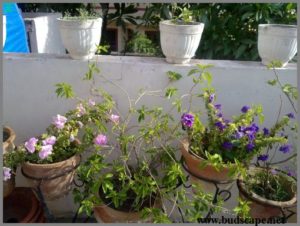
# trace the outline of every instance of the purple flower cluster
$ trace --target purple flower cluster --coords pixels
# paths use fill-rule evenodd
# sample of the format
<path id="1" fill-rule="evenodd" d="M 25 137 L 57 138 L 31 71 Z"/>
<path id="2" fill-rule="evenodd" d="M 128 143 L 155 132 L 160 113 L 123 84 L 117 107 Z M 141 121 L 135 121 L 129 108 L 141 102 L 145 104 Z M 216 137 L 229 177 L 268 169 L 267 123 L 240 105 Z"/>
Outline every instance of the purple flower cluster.
<path id="1" fill-rule="evenodd" d="M 195 119 L 193 115 L 188 113 L 184 113 L 181 118 L 181 121 L 182 125 L 187 127 L 190 128 L 193 126 L 194 120 Z"/>
<path id="2" fill-rule="evenodd" d="M 29 153 L 31 153 L 31 154 L 35 152 L 35 148 L 38 141 L 39 140 L 34 137 L 30 138 L 26 143 L 25 141 L 25 146 Z"/>
<path id="3" fill-rule="evenodd" d="M 259 130 L 259 127 L 254 123 L 252 123 L 252 125 L 247 127 L 241 126 L 239 126 L 237 131 L 236 131 L 234 136 L 236 139 L 240 139 L 245 136 L 247 136 L 249 141 L 247 145 L 246 146 L 247 151 L 252 151 L 255 147 L 254 142 L 256 135 Z"/>
<path id="4" fill-rule="evenodd" d="M 258 158 L 259 161 L 263 161 L 263 162 L 268 160 L 269 155 L 267 154 L 261 154 L 263 155 L 259 155 Z"/>
<path id="5" fill-rule="evenodd" d="M 263 128 L 263 134 L 266 136 L 270 135 L 269 134 L 269 129 L 265 128 Z"/>
<path id="6" fill-rule="evenodd" d="M 287 113 L 289 114 L 285 115 L 291 119 L 295 119 L 295 117 L 294 113 L 290 112 L 292 113 Z"/>
<path id="7" fill-rule="evenodd" d="M 291 148 L 292 148 L 292 145 L 290 144 L 286 144 L 284 145 L 283 145 L 279 148 L 279 152 L 280 151 L 284 153 L 289 153 Z"/>
<path id="8" fill-rule="evenodd" d="M 241 112 L 246 113 L 247 113 L 250 108 L 249 106 L 243 106 L 241 110 Z"/>
<path id="9" fill-rule="evenodd" d="M 53 123 L 58 129 L 62 129 L 63 128 L 65 123 L 67 122 L 67 118 L 58 114 L 57 116 L 53 118 Z"/>
<path id="10" fill-rule="evenodd" d="M 102 146 L 107 144 L 107 140 L 108 140 L 106 136 L 102 134 L 100 134 L 96 136 L 94 140 L 94 144 L 99 145 L 97 146 Z"/>
<path id="11" fill-rule="evenodd" d="M 209 103 L 212 103 L 213 102 L 215 98 L 215 94 L 213 93 L 209 95 Z"/>
<path id="12" fill-rule="evenodd" d="M 222 145 L 224 149 L 229 150 L 231 150 L 233 148 L 233 144 L 231 142 L 225 141 Z"/>

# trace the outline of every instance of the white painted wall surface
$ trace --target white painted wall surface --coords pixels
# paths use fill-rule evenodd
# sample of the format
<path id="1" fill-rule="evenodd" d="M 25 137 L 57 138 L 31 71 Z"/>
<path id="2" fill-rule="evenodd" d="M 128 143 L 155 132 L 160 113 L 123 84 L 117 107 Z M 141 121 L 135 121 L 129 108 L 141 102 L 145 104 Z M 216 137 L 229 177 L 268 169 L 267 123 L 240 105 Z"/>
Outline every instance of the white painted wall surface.
<path id="1" fill-rule="evenodd" d="M 224 114 L 227 118 L 234 114 L 239 114 L 242 105 L 263 104 L 265 116 L 265 126 L 269 128 L 276 119 L 280 103 L 280 89 L 266 85 L 267 81 L 274 78 L 273 72 L 267 69 L 259 62 L 218 61 L 208 60 L 193 60 L 187 65 L 174 65 L 166 63 L 163 58 L 104 56 L 99 56 L 97 61 L 103 75 L 113 80 L 130 92 L 129 93 L 134 99 L 139 89 L 147 87 L 152 90 L 163 88 L 168 82 L 166 72 L 170 70 L 179 72 L 184 75 L 198 63 L 205 64 L 210 63 L 216 66 L 210 70 L 214 76 L 213 83 L 217 91 L 218 98 L 216 103 L 222 103 Z M 74 103 L 56 98 L 54 85 L 59 82 L 71 83 L 79 95 L 88 96 L 88 85 L 81 80 L 87 70 L 88 62 L 70 59 L 67 55 L 31 54 L 26 55 L 20 54 L 4 54 L 3 67 L 4 71 L 3 84 L 3 122 L 14 129 L 17 135 L 16 145 L 31 137 L 41 134 L 51 122 L 53 115 L 62 114 L 72 107 L 74 107 Z M 56 216 L 65 215 L 71 215 L 75 210 L 71 195 L 49 203 L 49 206 Z M 297 84 L 297 68 L 295 64 L 290 64 L 285 68 L 277 70 L 282 83 Z M 122 112 L 126 112 L 126 99 L 124 94 L 118 89 L 112 87 L 103 81 L 98 80 L 99 84 L 109 91 L 115 97 Z M 176 83 L 180 93 L 186 93 L 192 84 L 189 78 L 185 77 L 180 81 Z M 168 110 L 168 105 L 158 99 L 152 99 L 146 98 L 143 103 L 163 106 Z M 292 111 L 287 99 L 283 96 L 283 115 Z M 231 207 L 236 203 L 237 190 L 235 185 L 233 191 L 233 196 L 226 206 Z M 17 186 L 27 186 L 26 181 L 19 171 L 17 179 Z M 283 154 L 278 154 L 277 160 L 284 158 Z M 180 116 L 176 115 L 179 121 Z"/>
<path id="2" fill-rule="evenodd" d="M 66 52 L 61 39 L 58 23 L 56 19 L 62 17 L 62 13 L 22 13 L 22 17 L 23 17 L 25 21 L 30 21 L 32 25 L 29 34 L 29 39 L 32 53 L 42 53 L 61 54 L 65 54 Z"/>

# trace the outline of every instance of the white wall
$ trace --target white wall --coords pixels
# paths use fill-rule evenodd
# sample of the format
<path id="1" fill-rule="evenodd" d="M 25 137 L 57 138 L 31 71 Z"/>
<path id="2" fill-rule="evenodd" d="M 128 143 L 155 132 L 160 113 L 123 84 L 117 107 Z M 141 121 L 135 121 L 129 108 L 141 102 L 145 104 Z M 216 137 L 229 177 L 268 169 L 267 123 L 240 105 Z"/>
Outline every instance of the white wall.
<path id="1" fill-rule="evenodd" d="M 163 58 L 104 56 L 99 56 L 97 61 L 103 75 L 113 80 L 129 91 L 133 99 L 140 88 L 159 89 L 164 87 L 169 82 L 165 74 L 168 70 L 180 72 L 184 75 L 197 63 L 205 64 L 210 63 L 216 66 L 210 70 L 214 76 L 213 83 L 217 91 L 218 98 L 217 102 L 222 104 L 226 118 L 238 113 L 243 105 L 262 104 L 266 115 L 265 126 L 270 126 L 276 118 L 280 103 L 280 90 L 266 84 L 267 80 L 274 79 L 273 72 L 267 69 L 258 62 L 219 61 L 203 60 L 192 60 L 192 64 L 184 65 L 172 65 L 165 62 Z M 70 107 L 74 107 L 72 102 L 56 98 L 54 85 L 59 82 L 66 82 L 71 83 L 79 94 L 88 96 L 88 85 L 81 81 L 87 69 L 88 61 L 72 60 L 66 55 L 42 55 L 4 54 L 3 101 L 3 123 L 13 128 L 17 134 L 16 145 L 33 136 L 39 135 L 51 122 L 52 116 L 66 112 Z M 48 204 L 55 215 L 68 214 L 75 210 L 72 201 L 73 197 L 69 196 Z M 296 85 L 297 81 L 297 68 L 295 64 L 290 64 L 285 68 L 277 70 L 282 83 L 290 83 Z M 101 80 L 97 81 L 116 97 L 118 105 L 124 113 L 126 109 L 126 99 L 119 89 L 114 88 Z M 187 92 L 192 82 L 185 77 L 176 84 L 180 93 Z M 159 100 L 151 100 L 147 98 L 144 102 L 150 105 L 162 105 L 167 109 L 167 105 Z M 292 110 L 285 97 L 283 97 L 283 114 L 293 111 Z M 19 174 L 16 181 L 18 186 L 26 185 L 25 179 Z M 231 207 L 235 202 L 236 196 L 232 196 L 230 203 Z M 276 159 L 284 157 L 279 154 Z M 177 115 L 178 121 L 181 116 Z"/>

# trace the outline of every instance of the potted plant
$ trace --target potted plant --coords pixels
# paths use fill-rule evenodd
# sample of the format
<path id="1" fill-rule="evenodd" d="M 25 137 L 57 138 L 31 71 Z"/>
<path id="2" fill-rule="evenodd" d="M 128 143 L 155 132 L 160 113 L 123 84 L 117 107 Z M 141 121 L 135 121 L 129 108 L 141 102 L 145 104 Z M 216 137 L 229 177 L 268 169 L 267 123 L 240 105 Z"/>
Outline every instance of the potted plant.
<path id="1" fill-rule="evenodd" d="M 172 146 L 174 136 L 178 136 L 175 127 L 171 126 L 172 118 L 168 113 L 164 113 L 161 107 L 149 108 L 145 105 L 140 106 L 140 101 L 143 96 L 154 95 L 159 95 L 161 91 L 154 91 L 142 90 L 136 99 L 131 98 L 128 92 L 118 84 L 108 79 L 104 75 L 98 74 L 107 83 L 123 91 L 129 106 L 128 110 L 123 115 L 116 105 L 114 99 L 103 88 L 96 85 L 93 74 L 98 71 L 94 64 L 90 64 L 89 70 L 83 80 L 91 80 L 91 98 L 96 106 L 98 101 L 108 110 L 101 113 L 102 121 L 98 121 L 95 117 L 100 115 L 87 115 L 96 123 L 82 128 L 84 135 L 82 141 L 92 151 L 87 160 L 77 168 L 78 179 L 83 183 L 82 189 L 74 188 L 73 193 L 75 202 L 79 204 L 78 213 L 84 212 L 88 215 L 94 214 L 97 220 L 103 222 L 171 222 L 171 218 L 175 208 L 184 206 L 188 220 L 195 222 L 207 211 L 213 197 L 196 190 L 199 192 L 191 198 L 189 193 L 183 186 L 179 187 L 186 179 L 183 170 L 175 156 L 176 148 Z M 170 202 L 174 207 L 169 213 L 165 206 L 165 202 Z"/>
<path id="2" fill-rule="evenodd" d="M 161 46 L 163 53 L 166 57 L 166 61 L 170 63 L 177 64 L 183 64 L 188 63 L 195 53 L 200 43 L 201 38 L 204 27 L 204 23 L 192 21 L 192 12 L 187 9 L 188 8 L 183 8 L 181 15 L 177 18 L 170 20 L 164 20 L 159 23 L 160 36 L 160 40 Z"/>
<path id="3" fill-rule="evenodd" d="M 259 24 L 258 29 L 258 51 L 259 55 L 262 60 L 262 64 L 267 65 L 271 63 L 271 61 L 277 60 L 282 62 L 282 67 L 286 66 L 289 61 L 294 57 L 297 52 L 297 25 L 273 24 Z"/>
<path id="4" fill-rule="evenodd" d="M 275 79 L 267 81 L 270 86 L 278 86 L 286 97 L 294 111 L 287 114 L 280 119 L 278 119 L 272 128 L 265 130 L 268 136 L 272 136 L 277 133 L 284 137 L 285 143 L 280 146 L 269 146 L 264 153 L 257 156 L 256 167 L 251 167 L 247 174 L 237 180 L 239 192 L 241 198 L 250 202 L 250 216 L 253 218 L 263 218 L 286 217 L 290 214 L 286 210 L 294 211 L 297 215 L 296 207 L 297 197 L 297 190 L 295 174 L 294 173 L 289 166 L 282 170 L 278 169 L 278 164 L 291 163 L 291 161 L 297 157 L 297 153 L 294 154 L 282 160 L 275 162 L 273 160 L 275 155 L 279 153 L 286 155 L 297 149 L 296 144 L 292 144 L 292 139 L 289 139 L 294 133 L 297 140 L 297 123 L 295 119 L 295 115 L 297 112 L 294 101 L 297 101 L 297 88 L 292 86 L 291 84 L 282 84 L 274 67 L 282 67 L 282 62 L 272 61 L 267 67 L 274 70 Z M 282 111 L 281 106 L 278 115 L 280 115 Z M 287 219 L 291 222 L 292 222 L 292 219 Z M 270 154 L 272 150 L 274 154 Z"/>
<path id="5" fill-rule="evenodd" d="M 41 191 L 46 199 L 51 200 L 58 198 L 68 193 L 70 189 L 74 178 L 75 170 L 79 165 L 81 159 L 80 154 L 85 150 L 85 146 L 78 140 L 78 132 L 82 126 L 94 122 L 84 113 L 91 111 L 90 114 L 96 114 L 95 118 L 100 117 L 98 113 L 106 110 L 100 105 L 92 109 L 89 108 L 89 103 L 81 103 L 76 108 L 66 113 L 65 116 L 59 114 L 53 118 L 52 124 L 47 128 L 45 133 L 38 137 L 32 137 L 23 144 L 18 147 L 17 155 L 22 155 L 22 173 L 34 187 L 40 186 Z M 72 97 L 72 92 L 68 92 L 68 87 L 57 86 L 58 94 L 66 87 L 65 94 Z"/>
<path id="6" fill-rule="evenodd" d="M 72 17 L 68 13 L 62 18 L 58 18 L 60 31 L 63 44 L 73 59 L 84 59 L 82 60 L 90 59 L 94 56 L 97 49 L 97 45 L 99 45 L 101 36 L 102 18 L 91 15 L 84 9 L 79 9 L 79 16 Z"/>
<path id="7" fill-rule="evenodd" d="M 211 86 L 212 78 L 211 74 L 207 69 L 213 65 L 197 65 L 197 68 L 191 70 L 187 75 L 193 77 L 193 85 L 188 94 L 184 95 L 188 100 L 188 107 L 182 115 L 181 119 L 182 127 L 185 132 L 187 137 L 181 141 L 181 151 L 184 162 L 187 168 L 192 175 L 192 180 L 200 182 L 201 178 L 201 183 L 208 192 L 212 192 L 215 188 L 212 182 L 218 184 L 221 188 L 223 183 L 226 188 L 230 187 L 238 174 L 245 174 L 245 170 L 253 158 L 263 150 L 270 145 L 285 142 L 285 138 L 275 134 L 267 135 L 264 129 L 260 129 L 258 123 L 262 123 L 264 118 L 261 105 L 246 106 L 241 107 L 241 114 L 228 119 L 224 118 L 221 104 L 217 103 L 217 97 L 215 93 L 215 89 Z M 193 101 L 195 97 L 201 98 L 204 104 L 205 113 L 196 108 Z M 207 83 L 202 92 L 194 92 L 202 83 Z M 207 125 L 204 124 L 203 120 L 207 120 Z M 168 72 L 170 73 L 176 74 L 176 72 Z M 207 115 L 206 119 L 203 114 Z"/>

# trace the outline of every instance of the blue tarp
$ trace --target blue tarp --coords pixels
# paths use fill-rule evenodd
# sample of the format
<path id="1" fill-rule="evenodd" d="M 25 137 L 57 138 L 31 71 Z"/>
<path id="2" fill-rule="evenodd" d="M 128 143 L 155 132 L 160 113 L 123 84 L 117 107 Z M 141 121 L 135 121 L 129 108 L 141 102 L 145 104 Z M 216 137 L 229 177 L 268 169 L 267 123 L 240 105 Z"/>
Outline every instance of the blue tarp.
<path id="1" fill-rule="evenodd" d="M 3 13 L 6 17 L 6 39 L 5 44 L 3 50 L 3 52 L 11 52 L 28 53 L 29 49 L 27 41 L 27 36 L 23 19 L 19 10 L 16 3 L 3 3 Z"/>

